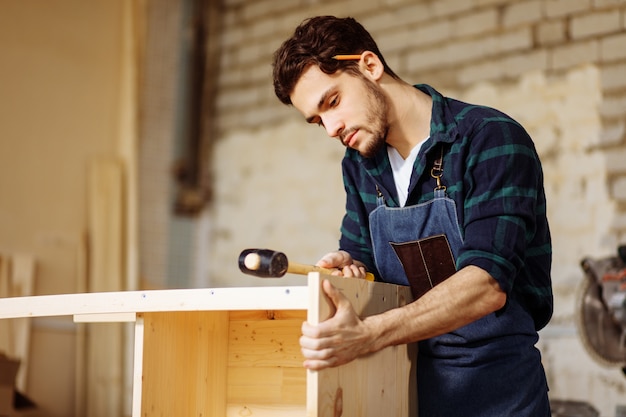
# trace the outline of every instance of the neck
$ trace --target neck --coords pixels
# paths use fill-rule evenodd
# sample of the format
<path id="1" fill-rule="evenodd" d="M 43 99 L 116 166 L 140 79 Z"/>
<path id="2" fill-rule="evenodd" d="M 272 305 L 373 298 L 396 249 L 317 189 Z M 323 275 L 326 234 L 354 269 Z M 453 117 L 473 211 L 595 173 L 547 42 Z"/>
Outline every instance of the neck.
<path id="1" fill-rule="evenodd" d="M 430 124 L 432 109 L 432 100 L 430 96 L 422 92 L 411 85 L 404 82 L 390 78 L 380 84 L 386 92 L 389 100 L 389 130 L 386 141 L 388 145 L 394 147 L 402 157 L 406 159 L 415 146 L 429 136 L 430 132 Z"/>

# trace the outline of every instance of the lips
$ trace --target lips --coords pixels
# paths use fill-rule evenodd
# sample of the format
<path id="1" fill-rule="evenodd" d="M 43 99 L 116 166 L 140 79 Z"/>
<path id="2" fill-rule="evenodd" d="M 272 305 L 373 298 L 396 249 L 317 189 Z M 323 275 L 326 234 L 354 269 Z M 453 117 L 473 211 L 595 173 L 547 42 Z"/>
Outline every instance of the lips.
<path id="1" fill-rule="evenodd" d="M 343 142 L 345 146 L 350 147 L 354 144 L 356 138 L 355 137 L 358 130 L 355 130 L 351 132 L 344 138 Z"/>

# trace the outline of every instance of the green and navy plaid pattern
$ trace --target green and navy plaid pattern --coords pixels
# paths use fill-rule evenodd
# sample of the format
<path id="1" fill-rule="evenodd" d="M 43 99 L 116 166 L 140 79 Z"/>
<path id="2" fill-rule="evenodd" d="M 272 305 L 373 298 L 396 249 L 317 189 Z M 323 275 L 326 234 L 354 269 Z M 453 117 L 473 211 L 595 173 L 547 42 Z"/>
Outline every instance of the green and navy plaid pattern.
<path id="1" fill-rule="evenodd" d="M 478 266 L 490 273 L 509 296 L 518 300 L 533 317 L 537 329 L 544 327 L 552 316 L 553 304 L 550 273 L 552 252 L 550 233 L 547 219 L 542 167 L 532 140 L 522 126 L 504 113 L 489 107 L 473 105 L 444 97 L 428 85 L 416 85 L 420 90 L 430 95 L 433 100 L 430 138 L 422 147 L 415 163 L 406 206 L 423 203 L 432 199 L 436 181 L 429 175 L 432 164 L 444 148 L 442 183 L 447 187 L 448 196 L 456 202 L 460 231 L 464 241 L 457 260 L 457 270 L 469 265 Z M 371 158 L 363 158 L 355 150 L 347 149 L 342 164 L 344 184 L 347 196 L 346 210 L 341 229 L 340 248 L 366 264 L 369 270 L 378 275 L 373 258 L 368 216 L 375 208 L 378 192 L 382 193 L 389 208 L 399 206 L 386 148 Z"/>

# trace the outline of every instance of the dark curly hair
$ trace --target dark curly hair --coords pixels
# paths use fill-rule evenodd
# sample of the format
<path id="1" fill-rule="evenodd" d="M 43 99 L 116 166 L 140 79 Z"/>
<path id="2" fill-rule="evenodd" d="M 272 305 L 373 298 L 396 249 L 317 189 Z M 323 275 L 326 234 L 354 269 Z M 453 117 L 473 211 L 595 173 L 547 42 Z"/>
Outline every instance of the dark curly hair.
<path id="1" fill-rule="evenodd" d="M 375 53 L 383 63 L 385 72 L 398 80 L 400 78 L 389 68 L 372 37 L 363 26 L 352 17 L 340 18 L 332 16 L 317 16 L 303 21 L 296 29 L 292 37 L 286 40 L 274 54 L 273 59 L 273 79 L 275 94 L 284 104 L 292 104 L 290 96 L 304 70 L 311 65 L 317 65 L 323 73 L 332 74 L 340 70 L 358 75 L 359 71 L 357 61 L 344 61 L 333 59 L 333 56 L 343 54 L 360 54 L 366 50 Z"/>

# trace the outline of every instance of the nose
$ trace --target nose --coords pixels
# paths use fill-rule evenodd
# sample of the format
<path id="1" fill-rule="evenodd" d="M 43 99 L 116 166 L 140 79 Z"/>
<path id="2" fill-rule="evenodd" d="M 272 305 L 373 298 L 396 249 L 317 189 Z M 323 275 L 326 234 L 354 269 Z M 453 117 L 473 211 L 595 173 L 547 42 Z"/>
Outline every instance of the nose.
<path id="1" fill-rule="evenodd" d="M 326 116 L 328 117 L 323 118 L 323 124 L 326 130 L 328 135 L 332 138 L 339 137 L 344 129 L 344 125 L 338 118 L 334 117 Z"/>

